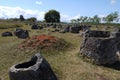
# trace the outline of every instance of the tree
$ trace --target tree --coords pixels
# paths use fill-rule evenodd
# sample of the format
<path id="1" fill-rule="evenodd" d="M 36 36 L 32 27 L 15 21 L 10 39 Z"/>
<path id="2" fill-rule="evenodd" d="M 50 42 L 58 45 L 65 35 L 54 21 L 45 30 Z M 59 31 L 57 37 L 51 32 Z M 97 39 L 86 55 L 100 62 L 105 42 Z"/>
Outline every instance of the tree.
<path id="1" fill-rule="evenodd" d="M 24 21 L 25 20 L 23 16 L 24 15 L 20 15 L 20 21 Z"/>
<path id="2" fill-rule="evenodd" d="M 118 22 L 119 20 L 118 16 L 119 18 L 119 13 L 117 11 L 113 13 L 111 13 L 105 17 L 104 16 L 104 21 L 108 22 L 106 23 Z"/>
<path id="3" fill-rule="evenodd" d="M 60 13 L 58 11 L 54 10 L 50 10 L 46 13 L 45 14 L 44 18 L 46 22 L 53 22 L 51 23 L 56 22 L 60 22 Z"/>
<path id="4" fill-rule="evenodd" d="M 74 19 L 71 19 L 70 22 L 73 23 L 74 23 Z"/>
<path id="5" fill-rule="evenodd" d="M 97 24 L 101 22 L 101 18 L 98 17 L 98 15 L 95 15 L 93 18 L 93 23 Z"/>
<path id="6" fill-rule="evenodd" d="M 75 23 L 79 22 L 75 19 L 73 19 L 69 21 L 71 21 L 71 23 Z"/>
<path id="7" fill-rule="evenodd" d="M 77 20 L 77 23 L 80 23 L 80 18 L 75 19 Z"/>
<path id="8" fill-rule="evenodd" d="M 119 20 L 119 11 L 118 13 L 117 11 L 113 13 L 113 14 L 114 19 L 112 19 L 116 22 L 120 21 Z"/>
<path id="9" fill-rule="evenodd" d="M 84 17 L 82 15 L 79 19 L 79 22 L 82 23 Z"/>
<path id="10" fill-rule="evenodd" d="M 37 20 L 35 17 L 31 17 L 27 19 L 26 18 L 26 22 L 29 24 L 34 24 L 38 21 Z"/>
<path id="11" fill-rule="evenodd" d="M 86 23 L 88 18 L 87 16 L 84 16 L 82 20 L 82 23 Z"/>
<path id="12" fill-rule="evenodd" d="M 34 22 L 36 22 L 38 20 L 34 17 L 30 17 L 32 18 L 28 18 L 27 21 Z"/>
<path id="13" fill-rule="evenodd" d="M 86 21 L 86 23 L 93 23 L 93 18 L 89 17 L 88 17 Z"/>

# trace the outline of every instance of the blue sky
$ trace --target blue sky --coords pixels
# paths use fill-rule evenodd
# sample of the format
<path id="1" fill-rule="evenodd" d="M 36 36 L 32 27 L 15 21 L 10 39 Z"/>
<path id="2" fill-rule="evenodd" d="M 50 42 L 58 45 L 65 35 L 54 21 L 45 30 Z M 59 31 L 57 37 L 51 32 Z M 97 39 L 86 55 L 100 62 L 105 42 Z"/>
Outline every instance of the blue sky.
<path id="1" fill-rule="evenodd" d="M 118 11 L 120 14 L 120 0 L 0 0 L 0 18 L 12 18 L 16 17 L 18 18 L 21 14 L 26 18 L 32 17 L 36 17 L 39 20 L 43 20 L 44 18 L 44 14 L 51 9 L 54 9 L 60 12 L 61 16 L 61 20 L 64 21 L 69 21 L 70 19 L 77 18 L 81 16 L 89 16 L 91 17 L 97 14 L 97 15 L 101 16 L 99 17 L 105 16 L 110 13 L 116 11 Z"/>

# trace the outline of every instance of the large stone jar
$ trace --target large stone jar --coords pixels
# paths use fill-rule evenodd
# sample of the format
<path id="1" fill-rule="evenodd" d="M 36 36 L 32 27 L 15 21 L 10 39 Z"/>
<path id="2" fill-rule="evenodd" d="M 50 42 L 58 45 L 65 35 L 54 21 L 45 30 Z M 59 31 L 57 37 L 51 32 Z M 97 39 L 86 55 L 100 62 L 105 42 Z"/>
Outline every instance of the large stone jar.
<path id="1" fill-rule="evenodd" d="M 41 54 L 38 53 L 36 54 L 32 57 L 30 61 L 15 65 L 14 64 L 11 68 L 10 66 L 9 72 L 10 80 L 57 80 L 57 78 L 53 71 L 52 70 L 49 64 L 43 57 Z"/>
<path id="2" fill-rule="evenodd" d="M 120 50 L 120 45 L 119 47 L 120 43 L 120 38 L 101 38 L 91 37 L 87 37 L 83 39 L 82 44 L 80 48 L 80 54 L 91 59 L 92 59 L 92 61 L 96 64 L 101 64 L 99 65 L 103 64 L 101 65 L 108 64 L 112 64 L 116 62 L 117 60 L 118 62 L 118 58 L 119 54 L 116 53 Z"/>

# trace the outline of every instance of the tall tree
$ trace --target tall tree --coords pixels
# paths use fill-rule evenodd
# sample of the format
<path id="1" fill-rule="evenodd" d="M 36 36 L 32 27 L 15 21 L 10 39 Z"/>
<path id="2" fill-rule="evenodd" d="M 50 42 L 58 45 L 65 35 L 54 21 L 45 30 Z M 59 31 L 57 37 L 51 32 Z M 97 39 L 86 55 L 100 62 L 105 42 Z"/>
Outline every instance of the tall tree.
<path id="1" fill-rule="evenodd" d="M 104 21 L 108 22 L 106 23 L 118 22 L 119 20 L 118 16 L 119 18 L 119 13 L 117 11 L 109 14 L 105 17 L 104 16 Z"/>
<path id="2" fill-rule="evenodd" d="M 46 22 L 53 22 L 51 23 L 56 22 L 60 22 L 60 13 L 58 11 L 54 10 L 50 10 L 46 13 L 45 14 L 44 18 Z"/>
<path id="3" fill-rule="evenodd" d="M 88 18 L 87 16 L 84 16 L 82 20 L 83 23 L 87 23 L 86 22 Z"/>
<path id="4" fill-rule="evenodd" d="M 119 21 L 119 12 L 115 11 L 117 12 L 114 12 L 113 17 L 114 15 L 114 21 L 117 22 Z"/>
<path id="5" fill-rule="evenodd" d="M 98 15 L 95 15 L 93 18 L 93 23 L 97 24 L 101 22 L 101 18 L 98 17 Z"/>

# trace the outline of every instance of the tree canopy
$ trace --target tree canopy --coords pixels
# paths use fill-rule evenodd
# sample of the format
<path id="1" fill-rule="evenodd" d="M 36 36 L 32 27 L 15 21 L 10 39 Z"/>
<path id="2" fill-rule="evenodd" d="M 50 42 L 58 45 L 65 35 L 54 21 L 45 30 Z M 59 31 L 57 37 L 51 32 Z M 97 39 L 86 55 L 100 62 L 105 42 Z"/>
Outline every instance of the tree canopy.
<path id="1" fill-rule="evenodd" d="M 50 11 L 46 12 L 44 18 L 46 22 L 52 22 L 50 23 L 56 22 L 60 22 L 60 13 L 58 11 L 54 10 L 48 10 Z"/>
<path id="2" fill-rule="evenodd" d="M 30 17 L 32 18 L 28 18 L 27 21 L 34 22 L 36 22 L 38 20 L 34 17 Z"/>

